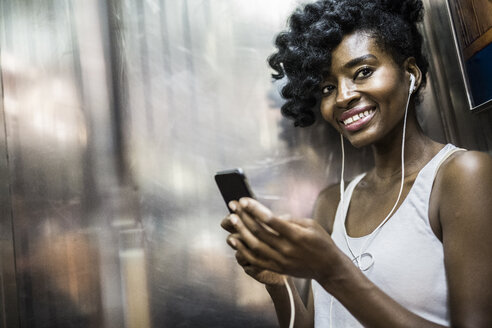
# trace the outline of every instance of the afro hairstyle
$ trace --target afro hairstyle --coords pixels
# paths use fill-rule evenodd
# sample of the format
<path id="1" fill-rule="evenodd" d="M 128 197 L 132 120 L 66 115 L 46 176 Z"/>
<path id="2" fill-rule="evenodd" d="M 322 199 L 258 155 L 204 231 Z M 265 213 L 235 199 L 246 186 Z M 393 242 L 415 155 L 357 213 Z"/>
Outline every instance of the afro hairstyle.
<path id="1" fill-rule="evenodd" d="M 296 9 L 289 19 L 287 29 L 276 36 L 275 43 L 277 50 L 268 58 L 268 62 L 275 72 L 271 75 L 274 79 L 279 80 L 285 77 L 287 81 L 281 91 L 281 96 L 287 101 L 281 106 L 281 111 L 284 116 L 294 120 L 294 125 L 303 127 L 311 125 L 316 121 L 315 109 L 317 105 L 319 86 L 323 81 L 323 69 L 330 66 L 331 60 L 331 53 L 342 40 L 344 36 L 358 30 L 367 32 L 374 38 L 379 47 L 390 54 L 397 64 L 402 65 L 407 58 L 414 57 L 417 65 L 422 73 L 422 82 L 419 87 L 419 91 L 425 84 L 428 62 L 422 50 L 422 36 L 418 30 L 417 23 L 421 21 L 423 16 L 423 5 L 421 0 L 319 0 L 300 7 Z"/>

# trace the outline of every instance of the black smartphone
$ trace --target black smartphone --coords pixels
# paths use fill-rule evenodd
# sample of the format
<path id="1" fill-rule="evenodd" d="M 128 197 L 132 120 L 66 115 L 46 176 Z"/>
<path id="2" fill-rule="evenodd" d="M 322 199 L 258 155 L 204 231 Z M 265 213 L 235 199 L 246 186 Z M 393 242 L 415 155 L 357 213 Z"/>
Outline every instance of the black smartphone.
<path id="1" fill-rule="evenodd" d="M 245 174 L 241 168 L 234 169 L 217 172 L 215 175 L 215 180 L 217 184 L 228 209 L 230 213 L 233 213 L 228 206 L 228 203 L 233 200 L 238 200 L 243 197 L 255 198 L 255 197 L 250 187 L 247 179 Z M 258 221 L 266 230 L 273 234 L 277 236 L 280 234 L 262 222 Z"/>
<path id="2" fill-rule="evenodd" d="M 229 211 L 232 212 L 227 205 L 230 201 L 234 200 L 238 200 L 243 197 L 247 197 L 254 198 L 254 195 L 249 185 L 247 178 L 245 174 L 241 168 L 235 168 L 237 169 L 226 170 L 215 173 L 215 180 L 222 196 L 224 200 Z"/>

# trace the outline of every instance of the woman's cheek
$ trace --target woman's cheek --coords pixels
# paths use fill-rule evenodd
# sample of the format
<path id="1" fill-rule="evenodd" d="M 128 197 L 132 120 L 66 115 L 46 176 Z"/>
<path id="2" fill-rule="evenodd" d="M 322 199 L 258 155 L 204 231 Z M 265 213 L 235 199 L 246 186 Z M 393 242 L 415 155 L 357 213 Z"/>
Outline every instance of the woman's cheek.
<path id="1" fill-rule="evenodd" d="M 333 106 L 330 105 L 328 100 L 322 100 L 320 106 L 321 116 L 322 114 L 323 119 L 329 123 L 337 130 L 339 130 L 339 128 L 335 119 L 334 120 L 333 110 Z"/>

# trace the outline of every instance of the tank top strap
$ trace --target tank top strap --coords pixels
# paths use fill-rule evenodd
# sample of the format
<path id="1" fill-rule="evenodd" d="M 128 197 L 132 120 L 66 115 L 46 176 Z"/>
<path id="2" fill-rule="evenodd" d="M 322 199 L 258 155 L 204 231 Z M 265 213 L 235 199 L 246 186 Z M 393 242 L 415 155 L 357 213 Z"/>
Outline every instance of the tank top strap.
<path id="1" fill-rule="evenodd" d="M 461 151 L 465 151 L 465 149 L 459 148 L 451 144 L 447 144 L 422 168 L 417 177 L 414 183 L 414 187 L 412 189 L 420 190 L 421 192 L 425 190 L 425 195 L 428 195 L 429 197 L 432 189 L 434 180 L 440 167 L 450 156 L 456 152 Z"/>
<path id="2" fill-rule="evenodd" d="M 467 151 L 467 149 L 457 147 L 451 144 L 447 144 L 451 146 L 452 146 L 441 158 L 437 164 L 436 168 L 434 172 L 434 177 L 436 176 L 439 169 L 443 163 L 444 162 L 453 154 L 460 151 Z"/>
<path id="3" fill-rule="evenodd" d="M 367 173 L 363 173 L 358 175 L 349 183 L 344 192 L 343 197 L 344 198 L 343 202 L 340 201 L 337 208 L 333 229 L 333 232 L 337 231 L 339 232 L 344 231 L 343 228 L 345 221 L 348 209 L 350 205 L 352 195 L 355 188 L 358 184 L 364 177 Z"/>
<path id="4" fill-rule="evenodd" d="M 447 144 L 423 167 L 417 176 L 406 198 L 400 207 L 403 207 L 403 214 L 407 210 L 404 208 L 412 207 L 420 214 L 417 216 L 424 220 L 426 225 L 430 226 L 429 216 L 428 215 L 430 199 L 435 177 L 436 177 L 438 171 L 444 161 L 457 151 L 463 151 L 464 149 L 459 148 L 451 144 Z"/>
<path id="5" fill-rule="evenodd" d="M 357 175 L 349 184 L 344 192 L 344 207 L 348 207 L 349 204 L 354 190 L 355 188 L 358 184 L 364 177 L 366 174 L 367 173 L 363 173 L 358 175 Z"/>

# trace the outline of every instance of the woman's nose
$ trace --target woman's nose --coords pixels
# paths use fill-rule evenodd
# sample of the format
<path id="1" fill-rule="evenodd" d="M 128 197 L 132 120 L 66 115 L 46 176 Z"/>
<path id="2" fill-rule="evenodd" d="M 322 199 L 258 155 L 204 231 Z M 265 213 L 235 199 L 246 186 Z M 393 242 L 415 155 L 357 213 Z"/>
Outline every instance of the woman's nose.
<path id="1" fill-rule="evenodd" d="M 336 103 L 337 107 L 342 108 L 346 108 L 355 100 L 359 98 L 359 92 L 358 94 L 355 84 L 350 81 L 341 81 L 338 86 L 337 90 L 336 99 Z"/>

